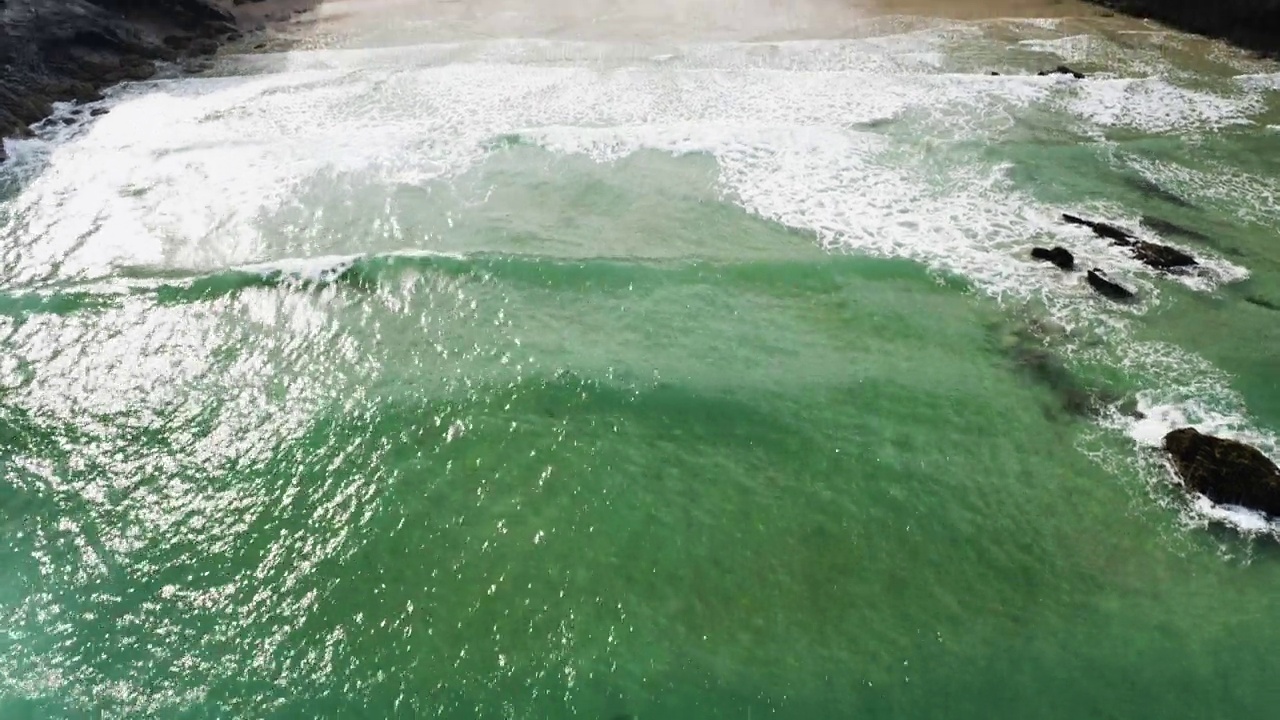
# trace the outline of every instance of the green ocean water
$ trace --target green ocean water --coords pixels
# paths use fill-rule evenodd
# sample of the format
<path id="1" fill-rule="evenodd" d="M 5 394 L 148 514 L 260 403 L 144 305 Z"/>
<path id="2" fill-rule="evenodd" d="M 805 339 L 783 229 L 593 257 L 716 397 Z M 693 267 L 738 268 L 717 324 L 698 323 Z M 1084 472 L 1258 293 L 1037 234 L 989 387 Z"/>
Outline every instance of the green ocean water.
<path id="1" fill-rule="evenodd" d="M 1183 421 L 1246 439 L 1275 454 L 1280 412 L 1280 291 L 1277 69 L 1219 47 L 1092 24 L 892 20 L 860 40 L 619 48 L 608 43 L 402 43 L 389 50 L 324 49 L 226 58 L 209 77 L 138 84 L 114 92 L 108 116 L 12 145 L 0 213 L 4 253 L 0 279 L 0 717 L 9 718 L 852 718 L 1272 718 L 1280 709 L 1274 655 L 1280 644 L 1280 550 L 1270 523 L 1184 497 L 1149 439 Z M 1141 227 L 1164 220 L 1161 238 L 1197 253 L 1205 267 L 1183 278 L 1150 274 L 1115 249 L 1055 222 L 1064 209 Z M 1031 263 L 1027 249 L 1062 243 L 1143 293 L 1139 305 L 1117 307 L 1091 295 L 1078 277 Z M 1088 63 L 1090 84 L 1014 75 L 1061 61 Z"/>

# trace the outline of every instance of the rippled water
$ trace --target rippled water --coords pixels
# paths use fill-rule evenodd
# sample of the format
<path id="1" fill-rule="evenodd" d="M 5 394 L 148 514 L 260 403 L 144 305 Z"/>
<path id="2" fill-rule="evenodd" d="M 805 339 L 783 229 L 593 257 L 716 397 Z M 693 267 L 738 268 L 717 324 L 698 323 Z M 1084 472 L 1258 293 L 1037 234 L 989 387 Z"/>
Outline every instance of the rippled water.
<path id="1" fill-rule="evenodd" d="M 562 13 L 494 0 L 483 13 L 466 4 L 332 3 L 257 54 L 226 53 L 208 75 L 127 85 L 109 93 L 110 114 L 6 145 L 15 160 L 0 169 L 0 387 L 0 717 L 838 718 L 965 717 L 1271 718 L 1280 704 L 1273 676 L 1280 555 L 1266 519 L 1183 497 L 1156 449 L 1163 431 L 1184 422 L 1247 440 L 1280 458 L 1280 159 L 1280 69 L 1222 46 L 1057 4 L 1035 17 L 983 20 L 876 14 L 847 5 L 702 2 Z M 1064 211 L 1111 220 L 1195 253 L 1203 264 L 1188 275 L 1160 275 L 1057 216 Z M 1136 306 L 1110 305 L 1074 276 L 1028 259 L 1032 244 L 1061 244 L 1141 292 Z M 1092 75 L 1085 82 L 1033 73 L 1065 61 Z"/>

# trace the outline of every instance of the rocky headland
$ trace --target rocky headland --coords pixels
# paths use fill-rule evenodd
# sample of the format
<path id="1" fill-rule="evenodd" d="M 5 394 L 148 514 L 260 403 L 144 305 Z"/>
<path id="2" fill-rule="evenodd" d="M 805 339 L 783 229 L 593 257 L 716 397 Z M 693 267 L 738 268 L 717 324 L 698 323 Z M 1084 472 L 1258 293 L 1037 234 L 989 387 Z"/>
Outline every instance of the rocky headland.
<path id="1" fill-rule="evenodd" d="M 91 102 L 101 99 L 100 90 L 123 81 L 148 79 L 157 72 L 157 63 L 215 54 L 221 45 L 242 39 L 244 33 L 262 30 L 270 22 L 284 20 L 317 4 L 317 0 L 0 0 L 0 138 L 29 135 L 31 125 L 50 115 L 54 102 Z M 0 144 L 0 161 L 4 161 L 4 149 Z"/>
<path id="2" fill-rule="evenodd" d="M 1280 58 L 1280 0 L 1219 0 L 1211 4 L 1200 0 L 1089 0 L 1094 3 L 1125 14 L 1152 19 L 1182 30 L 1225 40 L 1269 57 Z"/>

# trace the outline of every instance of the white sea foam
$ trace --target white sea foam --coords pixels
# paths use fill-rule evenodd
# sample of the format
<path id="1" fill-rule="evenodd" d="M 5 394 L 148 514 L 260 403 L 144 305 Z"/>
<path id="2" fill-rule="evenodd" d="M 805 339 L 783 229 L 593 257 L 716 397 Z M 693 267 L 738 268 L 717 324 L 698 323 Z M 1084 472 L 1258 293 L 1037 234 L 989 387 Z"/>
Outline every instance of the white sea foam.
<path id="1" fill-rule="evenodd" d="M 1152 452 L 1161 448 L 1164 436 L 1172 430 L 1183 427 L 1194 427 L 1203 433 L 1236 440 L 1255 446 L 1274 459 L 1280 456 L 1280 442 L 1275 434 L 1260 430 L 1239 413 L 1225 412 L 1200 398 L 1185 398 L 1177 402 L 1159 402 L 1151 391 L 1139 395 L 1139 409 L 1146 417 L 1131 423 L 1129 433 L 1138 447 Z M 1197 493 L 1191 501 L 1196 514 L 1203 519 L 1232 525 L 1246 532 L 1280 534 L 1280 519 L 1272 520 L 1261 513 L 1247 508 L 1216 504 Z M 1154 482 L 1180 482 L 1169 463 L 1150 464 L 1148 471 L 1149 479 Z"/>
<path id="2" fill-rule="evenodd" d="M 1071 113 L 1097 126 L 1134 129 L 1154 133 L 1167 133 L 1209 130 L 1250 123 L 1250 116 L 1266 107 L 1258 93 L 1245 93 L 1238 96 L 1229 96 L 1177 87 L 1161 77 L 1136 79 L 1102 79 L 1078 85 L 1079 92 L 1067 107 Z"/>
<path id="3" fill-rule="evenodd" d="M 607 68 L 482 62 L 441 63 L 469 53 L 487 58 L 546 53 L 547 41 L 504 41 L 468 49 L 461 46 L 302 54 L 294 70 L 263 75 L 155 82 L 125 88 L 113 95 L 113 111 L 76 134 L 53 139 L 58 149 L 22 198 L 32 233 L 48 239 L 23 259 L 37 277 L 59 257 L 61 272 L 87 274 L 116 263 L 147 261 L 219 266 L 269 255 L 255 229 L 257 216 L 282 205 L 301 183 L 321 173 L 377 173 L 394 182 L 420 183 L 461 173 L 485 158 L 488 138 L 521 129 L 561 128 L 561 134 L 607 128 L 621 145 L 706 152 L 726 164 L 727 185 L 754 206 L 770 200 L 752 176 L 796 182 L 796 191 L 781 195 L 812 203 L 807 182 L 816 184 L 823 199 L 862 212 L 875 205 L 884 216 L 906 214 L 945 235 L 973 190 L 929 200 L 921 177 L 933 169 L 926 158 L 945 141 L 992 138 L 1012 127 L 1019 111 L 1036 107 L 1072 113 L 1088 126 L 1186 132 L 1243 122 L 1258 103 L 1251 90 L 1232 98 L 1179 88 L 1161 79 L 1066 82 L 1059 78 L 1001 78 L 927 72 L 920 50 L 938 47 L 933 40 L 913 36 L 911 40 L 817 41 L 684 47 L 676 64 L 641 61 Z M 898 158 L 877 150 L 883 162 L 923 162 L 924 168 L 888 168 L 868 162 L 871 140 L 841 129 L 901 117 L 925 121 L 930 135 L 897 147 Z M 995 198 L 1007 189 L 987 167 L 974 179 L 955 169 L 932 191 L 976 183 L 988 196 L 975 207 L 995 224 L 1013 208 L 1007 231 L 1025 230 L 1025 214 L 1052 214 Z M 886 245 L 871 235 L 878 218 L 864 216 L 842 231 L 848 244 Z M 587 43 L 559 43 L 580 58 L 612 46 Z M 864 203 L 836 198 L 835 190 L 871 186 Z M 682 143 L 658 135 L 680 125 L 702 135 Z M 797 210 L 775 206 L 766 213 L 786 222 Z M 841 229 L 838 217 L 813 226 L 820 232 Z M 415 52 L 428 58 L 427 64 L 398 63 Z M 973 216 L 969 237 L 985 231 L 985 222 Z M 80 170 L 95 166 L 91 179 Z"/>
<path id="4" fill-rule="evenodd" d="M 1031 50 L 1053 54 L 1069 62 L 1089 61 L 1099 56 L 1099 48 L 1105 41 L 1091 35 L 1072 35 L 1070 36 L 1047 39 L 1028 39 L 1019 41 L 1018 45 Z"/>
<path id="5" fill-rule="evenodd" d="M 1195 358 L 1157 346 L 1130 342 L 1130 318 L 1160 302 L 1163 280 L 1106 241 L 1060 222 L 1062 208 L 1045 205 L 1014 185 L 1007 166 L 964 149 L 1000 139 L 1026 111 L 1069 115 L 1084 133 L 1100 135 L 1117 128 L 1153 133 L 1196 133 L 1244 123 L 1264 106 L 1264 84 L 1240 81 L 1233 95 L 1186 89 L 1165 78 L 1075 80 L 1033 76 L 996 78 L 944 72 L 945 33 L 934 31 L 860 40 L 717 44 L 621 49 L 609 44 L 511 40 L 369 51 L 295 53 L 262 62 L 257 75 L 135 84 L 112 93 L 110 115 L 45 141 L 46 165 L 16 201 L 17 211 L 1 230 L 17 240 L 19 279 L 100 277 L 121 264 L 216 268 L 274 261 L 297 254 L 297 247 L 276 247 L 260 230 L 259 218 L 280 211 L 300 188 L 318 177 L 351 174 L 416 185 L 460 175 L 496 151 L 493 139 L 513 134 L 558 154 L 579 154 L 607 163 L 644 149 L 714 157 L 725 197 L 751 213 L 811 233 L 833 251 L 908 258 L 967 277 L 983 292 L 1020 302 L 1040 299 L 1067 328 L 1088 327 L 1122 363 L 1153 383 L 1152 396 L 1179 408 L 1209 396 L 1224 416 L 1244 418 L 1243 403 L 1223 391 L 1227 381 L 1210 368 L 1189 386 L 1186 369 L 1206 370 Z M 1066 238 L 1084 266 L 1103 265 L 1142 293 L 1143 304 L 1126 309 L 1100 301 L 1079 278 L 1025 259 L 1031 243 Z M 1201 291 L 1244 277 L 1248 271 L 1223 258 L 1199 251 L 1204 268 L 1176 280 Z M 1184 185 L 1204 190 L 1228 177 L 1224 192 L 1277 193 L 1273 183 L 1222 168 L 1209 179 L 1187 171 Z M 1119 207 L 1069 209 L 1136 225 Z M 315 242 L 301 221 L 291 242 Z M 1147 168 L 1158 181 L 1175 171 L 1162 166 Z M 334 267 L 326 259 L 299 272 Z M 1074 53 L 1071 40 L 1051 46 Z M 964 25 L 948 41 L 974 32 Z M 888 123 L 886 131 L 858 129 Z"/>
<path id="6" fill-rule="evenodd" d="M 1248 89 L 1255 90 L 1259 90 L 1280 91 L 1280 73 L 1261 73 L 1257 74 L 1246 74 L 1240 75 L 1235 78 L 1236 82 Z"/>
<path id="7" fill-rule="evenodd" d="M 1201 159 L 1202 168 L 1192 168 L 1177 162 L 1137 158 L 1129 160 L 1132 166 L 1158 185 L 1176 191 L 1195 203 L 1233 213 L 1243 219 L 1263 225 L 1273 225 L 1280 222 L 1280 177 L 1247 171 L 1210 157 Z"/>

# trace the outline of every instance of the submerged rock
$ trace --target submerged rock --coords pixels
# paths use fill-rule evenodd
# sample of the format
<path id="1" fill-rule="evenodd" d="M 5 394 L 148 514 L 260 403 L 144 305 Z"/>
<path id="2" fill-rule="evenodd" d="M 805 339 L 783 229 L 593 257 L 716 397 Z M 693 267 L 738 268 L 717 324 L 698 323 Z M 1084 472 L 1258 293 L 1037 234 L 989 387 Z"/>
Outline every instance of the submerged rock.
<path id="1" fill-rule="evenodd" d="M 1173 235 L 1177 235 L 1202 242 L 1212 244 L 1212 240 L 1208 235 L 1176 223 L 1151 215 L 1143 215 L 1140 222 L 1144 226 L 1157 233 Z"/>
<path id="2" fill-rule="evenodd" d="M 1105 272 L 1097 268 L 1088 271 L 1087 280 L 1090 286 L 1101 295 L 1110 299 L 1120 301 L 1130 300 L 1136 297 L 1135 293 L 1105 277 Z"/>
<path id="3" fill-rule="evenodd" d="M 1280 303 L 1277 303 L 1260 296 L 1255 295 L 1245 296 L 1244 301 L 1262 308 L 1274 311 L 1280 311 Z"/>
<path id="4" fill-rule="evenodd" d="M 1000 336 L 1000 352 L 1009 359 L 1012 370 L 1051 392 L 1055 403 L 1052 407 L 1046 407 L 1046 415 L 1054 419 L 1063 416 L 1089 418 L 1097 417 L 1124 401 L 1124 396 L 1095 381 L 1079 376 L 1071 370 L 1061 355 L 1052 349 L 1052 344 L 1070 333 L 1066 329 L 1051 319 L 1032 316 L 1021 319 L 1013 328 L 1000 324 L 991 328 Z"/>
<path id="5" fill-rule="evenodd" d="M 1280 516 L 1280 468 L 1258 449 L 1237 441 L 1202 434 L 1193 428 L 1188 427 L 1172 431 L 1164 437 L 1164 449 L 1169 452 L 1175 468 L 1188 489 L 1203 494 L 1215 503 L 1236 505 L 1260 511 L 1273 516 Z"/>
<path id="6" fill-rule="evenodd" d="M 1172 192 L 1167 190 L 1145 177 L 1130 175 L 1125 175 L 1122 180 L 1131 187 L 1149 197 L 1161 200 L 1175 206 L 1189 209 L 1194 207 L 1190 202 Z"/>
<path id="7" fill-rule="evenodd" d="M 1031 257 L 1049 262 L 1063 270 L 1072 270 L 1074 267 L 1074 257 L 1070 252 L 1061 247 L 1056 246 L 1050 249 L 1040 247 L 1036 247 L 1031 250 Z"/>
<path id="8" fill-rule="evenodd" d="M 1045 348 L 1020 346 L 1013 349 L 1011 355 L 1017 365 L 1031 378 L 1047 387 L 1054 395 L 1064 411 L 1071 416 L 1088 417 L 1096 415 L 1105 403 L 1094 390 L 1081 383 L 1066 367 L 1059 358 Z"/>

